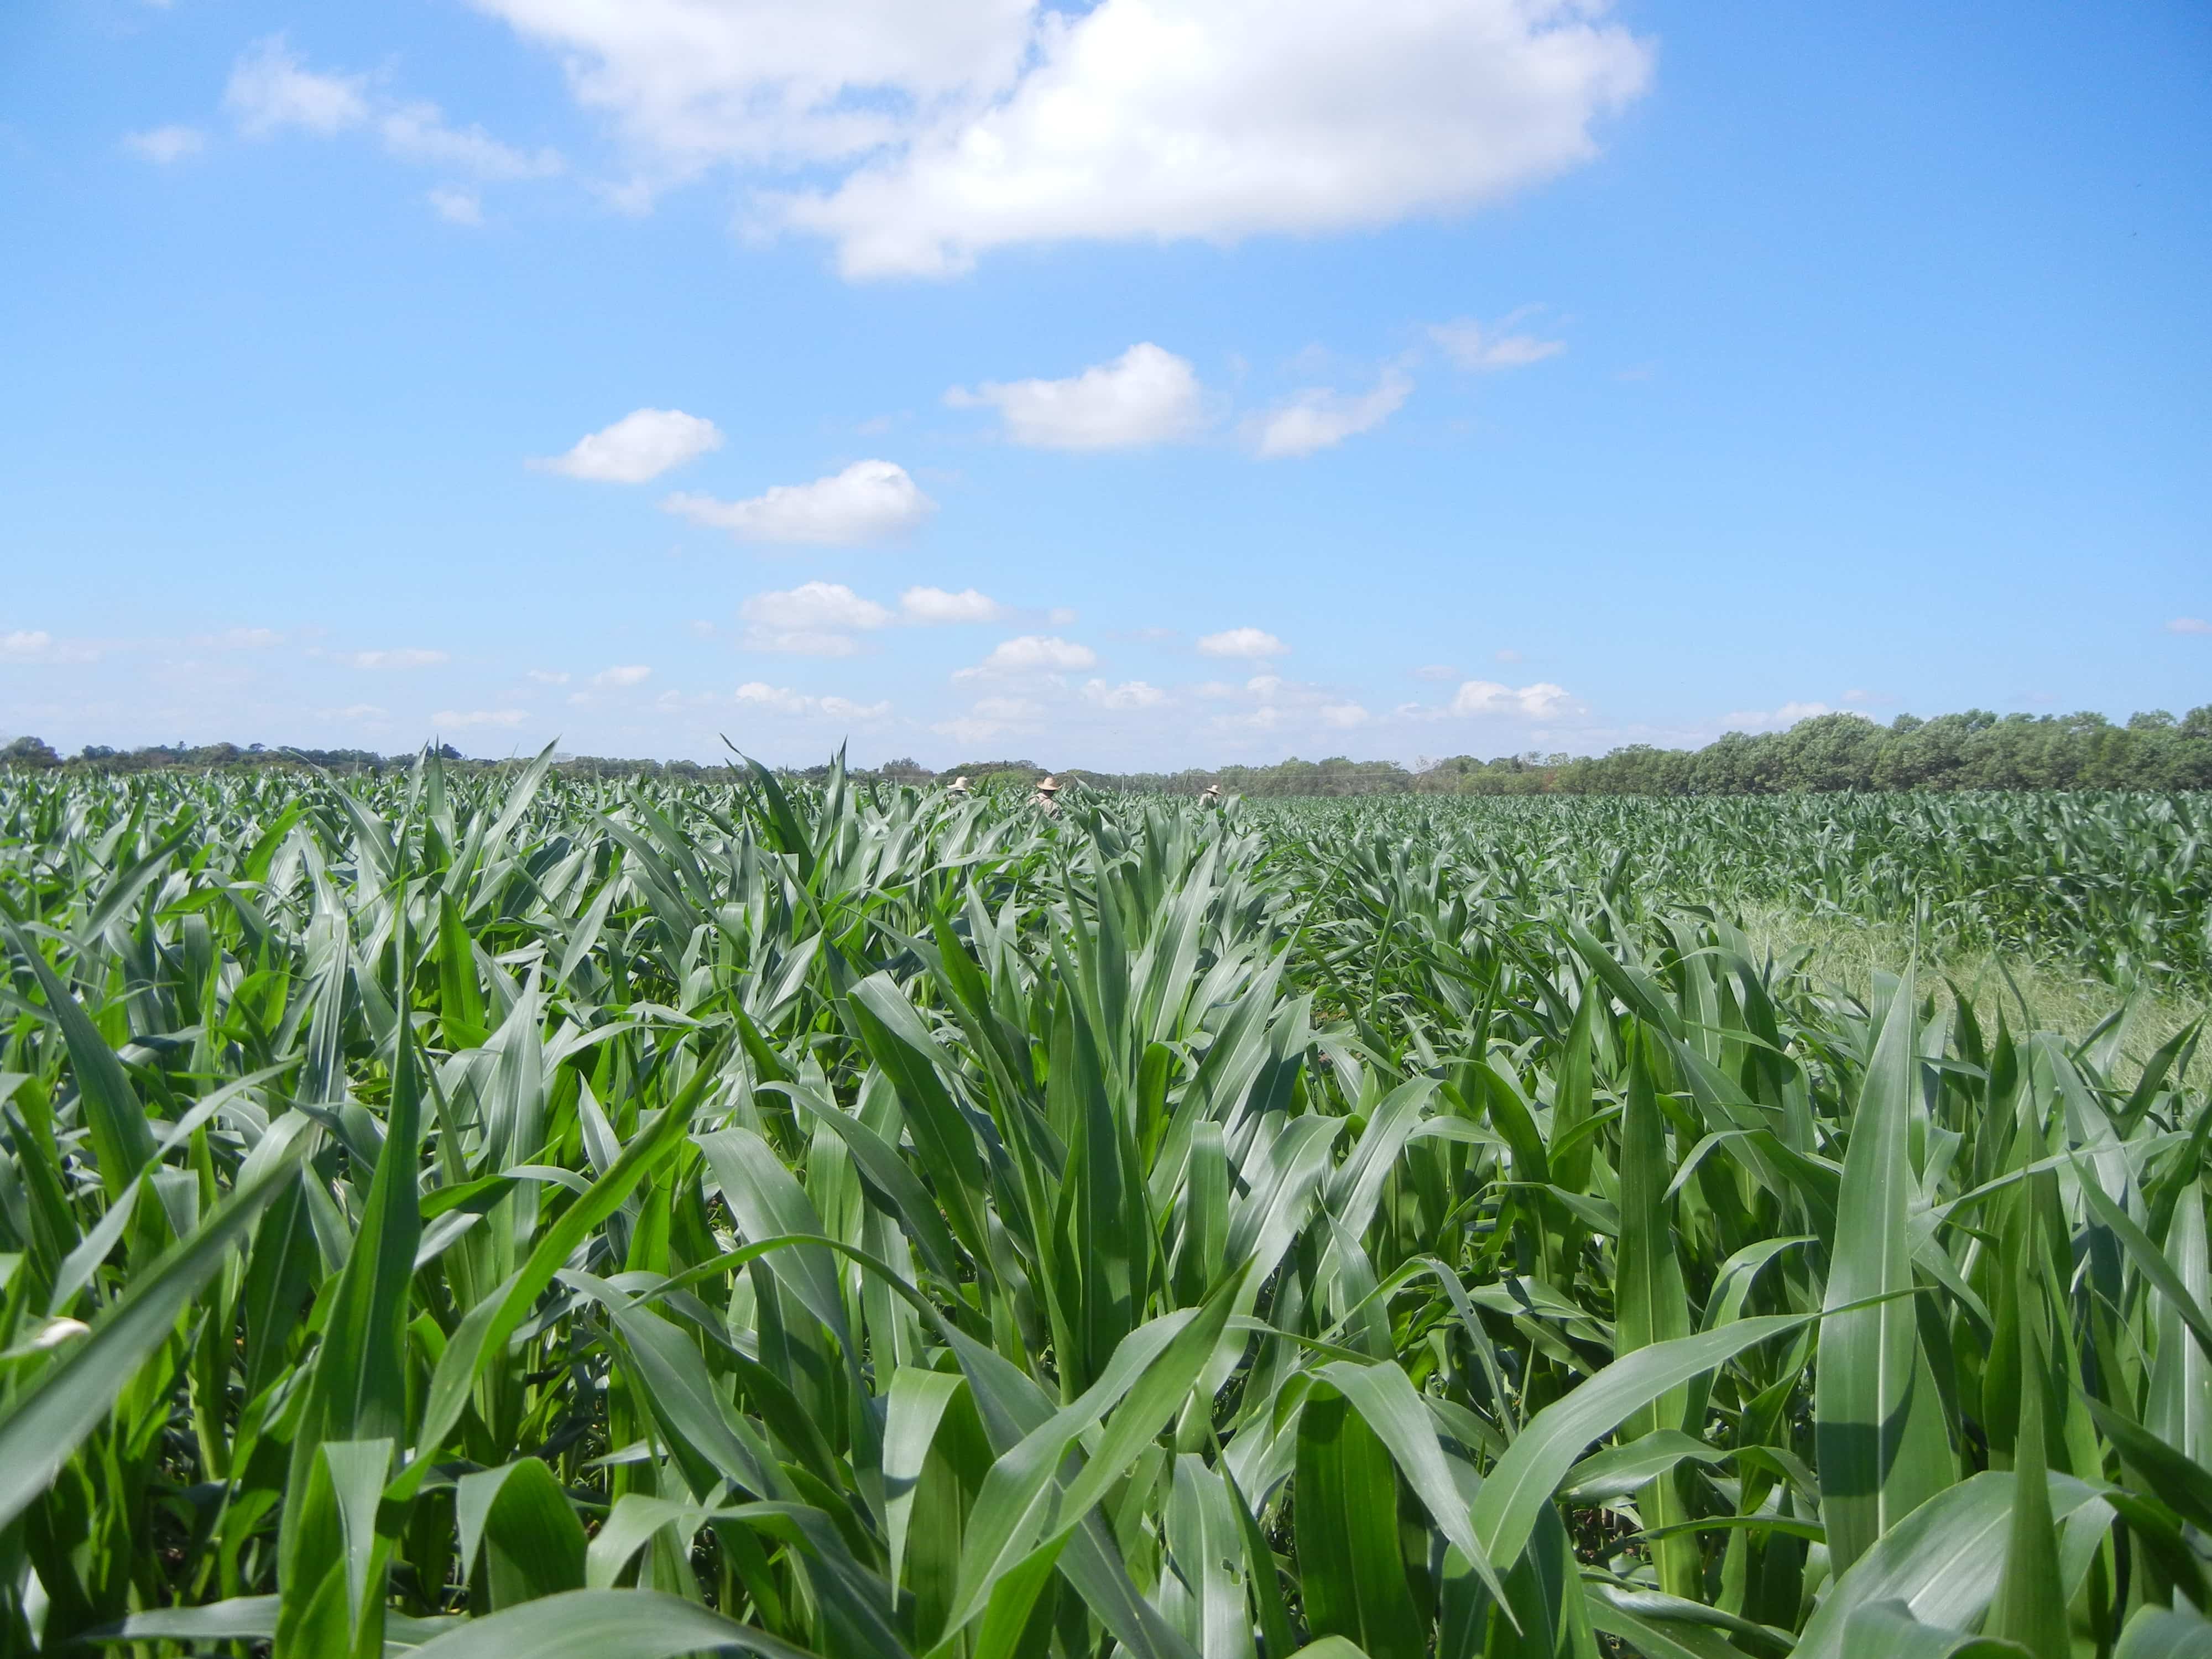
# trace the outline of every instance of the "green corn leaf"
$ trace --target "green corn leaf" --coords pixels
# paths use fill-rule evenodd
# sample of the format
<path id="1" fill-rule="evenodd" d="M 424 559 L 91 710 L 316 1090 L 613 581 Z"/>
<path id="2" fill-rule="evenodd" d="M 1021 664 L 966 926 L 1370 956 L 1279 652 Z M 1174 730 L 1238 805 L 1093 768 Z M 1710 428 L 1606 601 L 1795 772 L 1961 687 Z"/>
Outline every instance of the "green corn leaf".
<path id="1" fill-rule="evenodd" d="M 308 1120 L 293 1117 L 271 1130 L 250 1158 L 233 1191 L 191 1237 L 141 1272 L 107 1314 L 27 1389 L 0 1409 L 0 1528 L 7 1525 L 50 1486 L 78 1443 L 104 1419 L 140 1367 L 173 1333 L 178 1322 L 204 1285 L 222 1267 L 232 1247 L 247 1234 L 262 1209 L 292 1178 L 294 1168 L 319 1138 Z"/>

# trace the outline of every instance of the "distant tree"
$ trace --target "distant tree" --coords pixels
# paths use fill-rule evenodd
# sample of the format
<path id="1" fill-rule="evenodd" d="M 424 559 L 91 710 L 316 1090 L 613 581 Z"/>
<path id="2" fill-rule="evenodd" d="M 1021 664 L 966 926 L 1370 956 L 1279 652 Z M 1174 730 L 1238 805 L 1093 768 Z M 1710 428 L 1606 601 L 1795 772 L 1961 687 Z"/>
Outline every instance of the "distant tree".
<path id="1" fill-rule="evenodd" d="M 0 766 L 26 769 L 49 769 L 61 764 L 61 757 L 48 744 L 35 737 L 25 736 L 15 739 L 0 749 Z"/>

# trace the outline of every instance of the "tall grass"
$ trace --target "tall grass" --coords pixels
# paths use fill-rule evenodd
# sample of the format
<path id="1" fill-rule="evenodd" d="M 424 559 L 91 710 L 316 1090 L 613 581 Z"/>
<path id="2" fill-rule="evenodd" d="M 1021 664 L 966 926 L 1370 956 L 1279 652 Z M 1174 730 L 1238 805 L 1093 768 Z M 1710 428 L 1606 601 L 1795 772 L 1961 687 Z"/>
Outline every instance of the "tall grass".
<path id="1" fill-rule="evenodd" d="M 404 781 L 346 786 L 268 778 L 0 784 L 7 970 L 0 1006 L 0 1650 L 347 1654 L 1050 1656 L 1690 1656 L 2180 1653 L 2211 1650 L 2212 1295 L 2202 1179 L 2212 1112 L 2186 1082 L 2195 1029 L 2132 1058 L 2118 1024 L 2072 1042 L 1885 971 L 1838 998 L 1727 919 L 1796 858 L 1804 891 L 1840 913 L 1911 895 L 1923 933 L 2106 965 L 2116 981 L 2189 974 L 2203 875 L 2169 857 L 2182 808 L 2165 803 L 1923 803 L 1893 822 L 1929 832 L 1896 857 L 1810 816 L 1470 811 L 1456 804 L 1264 811 L 1073 799 L 1050 820 L 1012 803 L 744 776 L 715 787 L 459 783 L 428 759 Z M 2041 848 L 2040 883 L 2005 876 L 2002 849 Z"/>

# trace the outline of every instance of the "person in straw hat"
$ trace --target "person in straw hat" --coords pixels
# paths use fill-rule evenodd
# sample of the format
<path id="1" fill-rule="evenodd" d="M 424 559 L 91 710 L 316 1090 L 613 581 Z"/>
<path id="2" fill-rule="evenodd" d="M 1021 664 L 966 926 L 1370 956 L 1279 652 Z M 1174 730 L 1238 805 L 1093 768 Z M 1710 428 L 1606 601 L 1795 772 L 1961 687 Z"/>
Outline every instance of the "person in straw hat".
<path id="1" fill-rule="evenodd" d="M 1048 813 L 1057 812 L 1056 797 L 1060 787 L 1051 775 L 1048 775 L 1036 787 L 1034 803 Z"/>
<path id="2" fill-rule="evenodd" d="M 1223 798 L 1219 784 L 1216 781 L 1209 784 L 1199 797 L 1200 805 L 1211 807 L 1220 806 Z"/>
<path id="3" fill-rule="evenodd" d="M 947 793 L 952 796 L 964 798 L 968 796 L 970 791 L 969 779 L 964 775 L 958 775 L 948 787 Z"/>

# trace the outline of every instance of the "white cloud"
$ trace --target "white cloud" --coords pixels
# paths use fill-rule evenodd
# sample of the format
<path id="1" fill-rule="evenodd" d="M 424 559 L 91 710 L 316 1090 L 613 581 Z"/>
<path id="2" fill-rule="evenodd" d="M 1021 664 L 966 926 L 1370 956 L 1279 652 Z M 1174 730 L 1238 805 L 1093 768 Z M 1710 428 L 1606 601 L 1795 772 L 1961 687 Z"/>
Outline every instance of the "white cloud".
<path id="1" fill-rule="evenodd" d="M 742 541 L 841 546 L 883 539 L 911 529 L 926 520 L 936 506 L 902 467 L 884 460 L 858 461 L 835 475 L 805 484 L 776 486 L 753 498 L 730 503 L 706 495 L 677 493 L 662 502 L 664 508 L 705 526 L 726 530 Z"/>
<path id="2" fill-rule="evenodd" d="M 586 435 L 562 456 L 532 460 L 532 466 L 579 479 L 629 483 L 644 483 L 721 447 L 724 437 L 712 421 L 673 410 L 641 408 L 598 432 Z"/>
<path id="3" fill-rule="evenodd" d="M 1507 647 L 1498 650 L 1494 654 L 1494 659 L 1501 664 L 1509 665 L 1517 664 L 1523 660 L 1522 653 L 1516 649 Z"/>
<path id="4" fill-rule="evenodd" d="M 1527 367 L 1564 352 L 1564 341 L 1545 339 L 1525 332 L 1491 332 L 1472 320 L 1463 319 L 1430 327 L 1429 335 L 1458 368 L 1470 371 L 1490 372 Z"/>
<path id="5" fill-rule="evenodd" d="M 527 672 L 526 678 L 536 683 L 550 685 L 557 685 L 568 684 L 572 676 L 567 672 L 532 669 Z"/>
<path id="6" fill-rule="evenodd" d="M 883 605 L 861 597 L 848 586 L 816 580 L 805 583 L 791 590 L 761 592 L 744 600 L 739 613 L 750 623 L 773 629 L 875 629 L 890 623 L 893 614 Z"/>
<path id="7" fill-rule="evenodd" d="M 528 154 L 496 140 L 476 125 L 464 129 L 447 125 L 436 105 L 416 100 L 388 110 L 378 122 L 378 130 L 387 153 L 403 161 L 466 173 L 488 180 L 550 176 L 562 172 L 564 163 L 557 153 L 548 149 Z"/>
<path id="8" fill-rule="evenodd" d="M 562 171 L 566 163 L 550 148 L 529 153 L 502 143 L 477 126 L 456 127 L 447 124 L 437 105 L 419 100 L 396 103 L 374 96 L 368 76 L 313 71 L 280 33 L 258 40 L 235 61 L 222 100 L 241 136 L 259 140 L 291 130 L 325 138 L 373 125 L 386 153 L 402 161 L 459 172 L 489 180 L 550 176 Z"/>
<path id="9" fill-rule="evenodd" d="M 1048 623 L 1056 627 L 1071 625 L 1079 620 L 1079 612 L 1075 608 L 1065 606 L 1056 606 L 1049 610 L 1045 616 Z M 1174 630 L 1163 630 L 1171 634 Z"/>
<path id="10" fill-rule="evenodd" d="M 856 654 L 860 648 L 859 642 L 850 635 L 817 629 L 753 629 L 747 631 L 741 643 L 750 649 L 778 654 L 842 659 Z"/>
<path id="11" fill-rule="evenodd" d="M 449 659 L 449 653 L 441 650 L 418 648 L 386 648 L 359 651 L 350 653 L 346 659 L 354 666 L 365 669 L 412 668 L 442 664 Z"/>
<path id="12" fill-rule="evenodd" d="M 945 394 L 945 403 L 955 407 L 992 406 L 1000 410 L 1008 440 L 1023 446 L 1079 451 L 1133 447 L 1193 436 L 1205 423 L 1202 392 L 1191 362 L 1149 342 L 1134 344 L 1112 362 L 1094 366 L 1071 378 L 983 384 L 973 393 L 957 386 Z"/>
<path id="13" fill-rule="evenodd" d="M 639 156 L 663 175 L 681 177 L 717 162 L 783 165 L 849 160 L 908 137 L 931 119 L 1013 82 L 1031 41 L 1033 0 L 975 0 L 975 3 L 922 7 L 898 0 L 626 0 L 620 5 L 577 3 L 575 0 L 475 0 L 478 6 L 558 52 L 579 101 L 611 114 Z"/>
<path id="14" fill-rule="evenodd" d="M 1142 680 L 1132 680 L 1115 686 L 1102 679 L 1094 678 L 1084 685 L 1083 695 L 1086 701 L 1109 710 L 1123 711 L 1162 706 L 1170 700 L 1165 691 Z"/>
<path id="15" fill-rule="evenodd" d="M 47 631 L 17 629 L 0 635 L 0 659 L 17 660 L 36 660 L 46 657 L 55 647 L 52 637 Z"/>
<path id="16" fill-rule="evenodd" d="M 483 726 L 511 727 L 520 725 L 526 717 L 526 711 L 519 709 L 495 709 L 464 711 L 441 710 L 431 715 L 432 724 L 441 730 Z"/>
<path id="17" fill-rule="evenodd" d="M 1045 714 L 1044 706 L 1032 700 L 1012 696 L 994 696 L 978 699 L 972 704 L 972 712 L 978 717 L 1007 725 L 1033 721 Z"/>
<path id="18" fill-rule="evenodd" d="M 228 651 L 266 649 L 282 644 L 284 636 L 278 631 L 264 627 L 237 626 L 213 635 L 193 635 L 188 642 L 195 648 Z"/>
<path id="19" fill-rule="evenodd" d="M 1005 607 L 973 587 L 955 592 L 934 586 L 914 586 L 904 591 L 900 597 L 900 612 L 903 620 L 916 626 L 988 623 L 1003 620 L 1007 614 Z"/>
<path id="20" fill-rule="evenodd" d="M 1726 730 L 1748 732 L 1786 729 L 1803 720 L 1836 712 L 1825 702 L 1786 702 L 1778 709 L 1771 711 L 1734 711 L 1723 715 L 1720 723 Z"/>
<path id="21" fill-rule="evenodd" d="M 760 682 L 748 682 L 738 688 L 734 696 L 738 704 L 794 716 L 819 716 L 831 719 L 871 720 L 883 718 L 890 713 L 891 706 L 887 701 L 866 705 L 836 696 L 817 697 Z"/>
<path id="22" fill-rule="evenodd" d="M 142 132 L 126 134 L 122 141 L 127 149 L 146 160 L 164 166 L 198 155 L 205 149 L 205 135 L 197 128 L 182 125 L 167 125 Z"/>
<path id="23" fill-rule="evenodd" d="M 2179 635 L 2212 635 L 2212 622 L 2193 617 L 2175 617 L 2166 625 L 2166 631 Z"/>
<path id="24" fill-rule="evenodd" d="M 1214 657 L 1257 659 L 1286 653 L 1289 647 L 1274 635 L 1249 625 L 1201 636 L 1196 642 L 1200 653 Z"/>
<path id="25" fill-rule="evenodd" d="M 749 625 L 743 642 L 748 648 L 787 654 L 836 657 L 853 655 L 858 647 L 850 630 L 871 630 L 888 625 L 894 618 L 888 608 L 861 597 L 845 585 L 811 580 L 793 589 L 756 594 L 741 604 L 740 614 Z"/>
<path id="26" fill-rule="evenodd" d="M 0 661 L 41 662 L 53 664 L 80 664 L 98 660 L 104 647 L 90 641 L 58 640 L 43 629 L 17 629 L 0 633 Z"/>
<path id="27" fill-rule="evenodd" d="M 1348 730 L 1365 724 L 1370 717 L 1368 710 L 1356 702 L 1322 703 L 1316 711 L 1325 726 L 1340 730 Z"/>
<path id="28" fill-rule="evenodd" d="M 1263 458 L 1297 457 L 1312 453 L 1380 425 L 1405 402 L 1412 389 L 1412 380 L 1395 370 L 1386 373 L 1372 391 L 1356 397 L 1319 387 L 1302 391 L 1254 422 L 1253 441 L 1257 453 Z"/>
<path id="29" fill-rule="evenodd" d="M 631 665 L 611 666 L 592 675 L 592 684 L 602 687 L 630 687 L 641 684 L 651 676 L 653 671 L 648 665 Z"/>
<path id="30" fill-rule="evenodd" d="M 1549 719 L 1563 710 L 1570 699 L 1563 687 L 1545 681 L 1515 689 L 1498 683 L 1471 679 L 1462 684 L 1449 705 L 1449 713 L 1462 716 L 1497 714 L 1516 714 L 1533 719 Z"/>
<path id="31" fill-rule="evenodd" d="M 1652 48 L 1605 16 L 1604 0 L 1102 0 L 1085 10 L 1020 0 L 922 7 L 904 0 L 475 0 L 561 56 L 579 101 L 612 117 L 639 169 L 623 197 L 641 205 L 659 186 L 720 163 L 786 177 L 796 167 L 828 167 L 835 181 L 821 191 L 757 198 L 756 219 L 828 235 L 848 275 L 945 274 L 995 247 L 1074 239 L 1233 240 L 1261 233 L 1311 234 L 1370 228 L 1490 202 L 1594 157 L 1594 124 L 1638 96 L 1650 79 Z"/>
<path id="32" fill-rule="evenodd" d="M 1012 731 L 1035 731 L 1047 711 L 1043 705 L 1031 700 L 1013 696 L 986 696 L 975 702 L 967 714 L 933 724 L 931 731 L 963 744 L 980 744 Z"/>
<path id="33" fill-rule="evenodd" d="M 1054 636 L 1022 635 L 1004 641 L 978 665 L 956 672 L 955 680 L 1015 673 L 1071 672 L 1095 667 L 1097 656 L 1090 647 Z"/>
<path id="34" fill-rule="evenodd" d="M 258 41 L 235 62 L 222 100 L 243 135 L 252 138 L 267 137 L 289 127 L 320 137 L 330 137 L 367 122 L 370 111 L 365 77 L 320 74 L 307 69 L 280 33 Z"/>
<path id="35" fill-rule="evenodd" d="M 448 222 L 470 226 L 479 226 L 483 222 L 481 198 L 473 191 L 447 186 L 432 188 L 426 196 L 435 214 Z"/>
<path id="36" fill-rule="evenodd" d="M 1310 234 L 1370 228 L 1491 201 L 1592 157 L 1594 120 L 1637 96 L 1648 80 L 1652 53 L 1589 0 L 1105 0 L 1081 13 L 1037 6 L 1030 58 L 1018 77 L 1006 73 L 1006 40 L 994 31 L 957 96 L 908 90 L 911 129 L 829 191 L 799 195 L 783 204 L 788 223 L 832 237 L 848 276 L 957 272 L 991 247 L 1072 239 L 1231 240 L 1261 233 Z M 849 0 L 827 9 L 860 24 L 883 0 Z M 555 12 L 556 0 L 490 0 L 507 11 Z M 632 110 L 656 125 L 659 100 L 640 100 Z M 777 84 L 765 68 L 741 78 L 765 88 Z"/>

